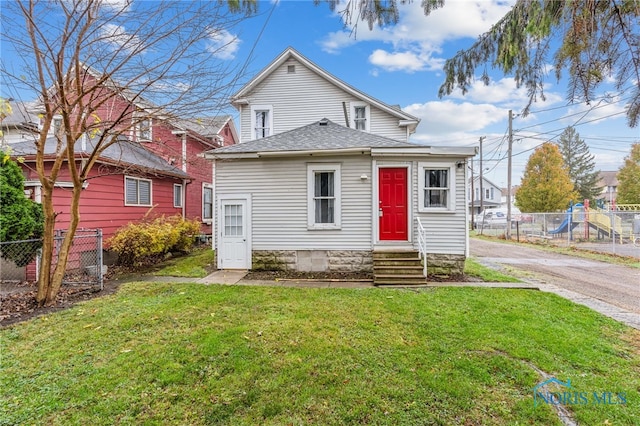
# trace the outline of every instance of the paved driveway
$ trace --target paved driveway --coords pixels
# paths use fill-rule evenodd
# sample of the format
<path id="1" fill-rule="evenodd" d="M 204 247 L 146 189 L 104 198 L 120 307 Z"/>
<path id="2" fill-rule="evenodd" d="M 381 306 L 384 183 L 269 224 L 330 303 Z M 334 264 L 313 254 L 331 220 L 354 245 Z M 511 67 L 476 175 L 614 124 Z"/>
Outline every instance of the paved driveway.
<path id="1" fill-rule="evenodd" d="M 595 299 L 605 302 L 636 314 L 640 314 L 640 269 L 622 266 L 544 251 L 533 247 L 487 241 L 471 238 L 471 255 L 478 258 L 480 262 L 489 266 L 493 265 L 514 268 L 515 274 L 524 279 L 542 284 L 548 284 Z"/>

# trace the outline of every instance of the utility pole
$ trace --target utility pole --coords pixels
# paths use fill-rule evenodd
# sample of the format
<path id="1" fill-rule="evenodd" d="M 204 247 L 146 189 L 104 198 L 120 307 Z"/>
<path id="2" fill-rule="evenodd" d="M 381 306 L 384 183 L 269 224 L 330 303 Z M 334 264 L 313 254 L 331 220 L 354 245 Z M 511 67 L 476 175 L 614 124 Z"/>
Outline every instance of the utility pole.
<path id="1" fill-rule="evenodd" d="M 479 175 L 480 195 L 480 211 L 483 215 L 482 218 L 482 222 L 481 229 L 485 228 L 484 227 L 484 206 L 483 199 L 484 201 L 483 184 L 483 140 L 486 138 L 483 136 L 479 138 L 480 173 Z"/>
<path id="2" fill-rule="evenodd" d="M 507 156 L 508 160 L 507 171 L 507 228 L 505 234 L 506 240 L 510 241 L 511 237 L 511 211 L 512 189 L 512 155 L 513 133 L 512 125 L 513 117 L 512 110 L 509 110 L 508 125 L 508 149 Z"/>

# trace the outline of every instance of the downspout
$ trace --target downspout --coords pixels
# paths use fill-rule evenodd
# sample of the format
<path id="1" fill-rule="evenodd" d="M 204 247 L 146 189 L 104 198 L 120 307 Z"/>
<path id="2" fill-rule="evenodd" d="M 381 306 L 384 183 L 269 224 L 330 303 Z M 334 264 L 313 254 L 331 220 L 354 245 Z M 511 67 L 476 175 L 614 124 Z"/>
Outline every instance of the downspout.
<path id="1" fill-rule="evenodd" d="M 182 171 L 186 173 L 187 173 L 187 145 L 186 136 L 187 138 L 186 132 L 182 132 Z"/>
<path id="2" fill-rule="evenodd" d="M 186 188 L 188 183 L 188 179 L 184 178 L 186 179 L 182 179 L 182 188 L 183 186 L 182 195 L 182 218 L 186 220 Z"/>

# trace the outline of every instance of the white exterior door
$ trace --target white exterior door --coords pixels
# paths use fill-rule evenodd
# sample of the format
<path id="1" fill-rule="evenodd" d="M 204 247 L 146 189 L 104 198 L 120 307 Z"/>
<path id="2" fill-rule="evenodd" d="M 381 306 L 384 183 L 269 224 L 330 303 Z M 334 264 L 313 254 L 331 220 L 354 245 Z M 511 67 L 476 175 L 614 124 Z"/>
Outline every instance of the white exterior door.
<path id="1" fill-rule="evenodd" d="M 249 269 L 251 265 L 250 236 L 248 220 L 249 220 L 249 204 L 247 199 L 221 199 L 219 219 L 219 233 L 220 241 L 218 249 L 218 267 L 221 269 Z"/>

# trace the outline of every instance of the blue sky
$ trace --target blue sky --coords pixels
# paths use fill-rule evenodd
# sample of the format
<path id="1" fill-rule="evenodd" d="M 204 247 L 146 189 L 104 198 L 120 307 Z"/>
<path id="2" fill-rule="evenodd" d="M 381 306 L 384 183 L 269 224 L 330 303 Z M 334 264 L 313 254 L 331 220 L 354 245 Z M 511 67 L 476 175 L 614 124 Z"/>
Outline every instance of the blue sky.
<path id="1" fill-rule="evenodd" d="M 398 25 L 370 30 L 365 23 L 360 23 L 354 36 L 325 2 L 314 7 L 313 0 L 260 1 L 258 14 L 248 19 L 232 30 L 218 34 L 218 41 L 229 45 L 219 53 L 218 60 L 240 64 L 250 61 L 245 81 L 267 65 L 290 45 L 321 67 L 351 85 L 388 104 L 396 104 L 422 120 L 411 141 L 428 145 L 463 146 L 478 145 L 479 137 L 484 136 L 484 158 L 487 178 L 500 186 L 506 186 L 506 136 L 508 124 L 508 110 L 512 109 L 516 115 L 513 123 L 514 133 L 513 182 L 518 184 L 531 150 L 548 139 L 555 140 L 567 126 L 574 125 L 595 156 L 597 168 L 604 170 L 616 170 L 621 166 L 633 142 L 640 141 L 640 128 L 631 129 L 627 126 L 623 103 L 612 87 L 605 87 L 600 94 L 602 100 L 589 106 L 581 104 L 567 105 L 565 86 L 550 76 L 545 91 L 548 100 L 532 105 L 533 113 L 526 117 L 519 116 L 527 101 L 526 90 L 516 88 L 512 78 L 492 72 L 493 80 L 488 88 L 479 82 L 464 96 L 457 92 L 440 100 L 436 94 L 443 79 L 441 68 L 445 60 L 459 50 L 470 46 L 478 35 L 486 31 L 511 8 L 514 1 L 495 1 L 447 0 L 444 8 L 427 17 L 422 12 L 419 0 L 400 7 L 400 20 Z M 8 61 L 7 51 L 3 48 L 3 62 Z M 478 161 L 474 161 L 477 174 L 479 168 Z M 3 88 L 0 95 L 9 97 Z"/>
<path id="2" fill-rule="evenodd" d="M 432 145 L 478 145 L 479 136 L 486 136 L 483 148 L 487 178 L 498 185 L 506 186 L 506 134 L 508 126 L 508 110 L 512 109 L 516 117 L 513 122 L 514 134 L 513 183 L 518 184 L 532 149 L 547 140 L 555 140 L 567 126 L 574 125 L 595 156 L 597 169 L 617 171 L 630 151 L 631 144 L 640 140 L 640 129 L 627 127 L 623 103 L 613 90 L 613 86 L 604 88 L 601 96 L 610 95 L 596 105 L 567 104 L 565 86 L 550 75 L 546 89 L 546 101 L 533 104 L 532 113 L 525 118 L 518 115 L 526 105 L 527 99 L 524 89 L 517 89 L 511 77 L 495 72 L 490 87 L 479 82 L 464 96 L 459 93 L 441 99 L 436 95 L 443 80 L 442 65 L 447 58 L 472 44 L 478 35 L 486 31 L 512 7 L 513 1 L 495 1 L 447 0 L 444 7 L 426 18 L 422 12 L 419 1 L 400 7 L 400 23 L 391 27 L 370 31 L 365 23 L 359 24 L 355 38 L 344 26 L 338 15 L 331 12 L 327 4 L 313 5 L 312 1 L 282 1 L 276 2 L 261 2 L 259 6 L 260 15 L 249 20 L 239 31 L 236 57 L 245 59 L 253 48 L 250 75 L 264 67 L 287 47 L 291 46 L 332 74 L 363 91 L 389 104 L 398 104 L 406 111 L 421 118 L 421 122 L 412 138 L 414 142 Z M 257 37 L 264 25 L 262 36 Z M 476 173 L 480 167 L 476 161 Z"/>

